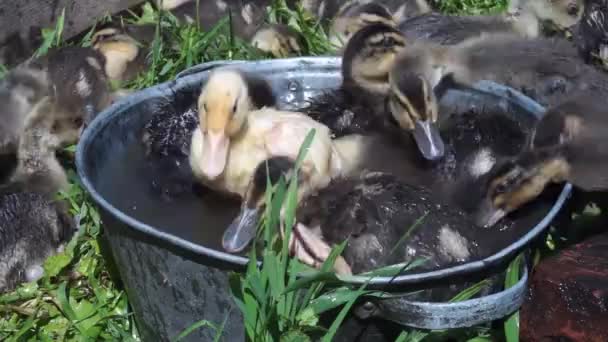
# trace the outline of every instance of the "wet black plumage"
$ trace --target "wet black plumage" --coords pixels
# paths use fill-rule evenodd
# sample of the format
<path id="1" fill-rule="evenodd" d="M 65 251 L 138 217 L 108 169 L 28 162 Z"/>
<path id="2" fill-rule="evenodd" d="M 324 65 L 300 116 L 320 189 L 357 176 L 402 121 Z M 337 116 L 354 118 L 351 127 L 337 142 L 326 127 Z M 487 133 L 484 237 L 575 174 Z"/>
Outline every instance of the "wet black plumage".
<path id="1" fill-rule="evenodd" d="M 33 280 L 28 272 L 34 272 L 33 268 L 41 266 L 45 259 L 56 253 L 57 249 L 71 238 L 76 230 L 76 226 L 63 204 L 52 200 L 43 194 L 29 191 L 20 191 L 14 192 L 15 187 L 3 189 L 0 193 L 0 292 L 10 291 L 22 282 Z"/>

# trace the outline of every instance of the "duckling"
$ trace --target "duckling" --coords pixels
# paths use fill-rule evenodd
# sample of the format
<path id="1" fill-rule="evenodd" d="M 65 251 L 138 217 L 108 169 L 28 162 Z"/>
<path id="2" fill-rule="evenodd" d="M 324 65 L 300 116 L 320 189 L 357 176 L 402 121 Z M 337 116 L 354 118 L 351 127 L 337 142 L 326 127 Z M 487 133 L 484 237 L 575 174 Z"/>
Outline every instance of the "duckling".
<path id="1" fill-rule="evenodd" d="M 244 4 L 240 1 L 232 1 L 216 0 L 214 1 L 190 1 L 170 10 L 180 23 L 197 24 L 205 31 L 209 31 L 220 22 L 220 20 L 231 15 L 232 30 L 236 36 L 248 42 L 263 23 L 266 15 L 264 3 L 268 1 L 262 1 L 262 4 L 251 2 Z"/>
<path id="2" fill-rule="evenodd" d="M 516 210 L 540 195 L 548 184 L 566 181 L 585 191 L 603 191 L 608 189 L 607 167 L 608 155 L 608 146 L 604 133 L 608 126 L 608 122 L 605 118 L 606 110 L 602 102 L 597 100 L 598 95 L 591 92 L 583 92 L 566 100 L 548 111 L 536 126 L 531 148 L 515 158 L 510 158 L 497 164 L 484 180 L 486 192 L 483 203 L 479 205 L 475 216 L 478 224 L 482 226 L 492 226 L 508 214 Z"/>
<path id="3" fill-rule="evenodd" d="M 190 163 L 195 177 L 210 188 L 218 191 L 241 196 L 245 194 L 252 173 L 260 161 L 274 155 L 296 157 L 300 147 L 311 130 L 315 130 L 315 136 L 303 163 L 303 167 L 311 169 L 315 184 L 322 184 L 339 171 L 341 160 L 332 143 L 329 129 L 301 113 L 281 111 L 267 107 L 247 113 L 237 108 L 230 119 L 225 118 L 223 111 L 229 109 L 222 104 L 225 100 L 212 97 L 204 90 L 199 101 L 199 128 L 193 132 L 190 155 Z"/>
<path id="4" fill-rule="evenodd" d="M 110 81 L 119 82 L 123 82 L 132 80 L 147 68 L 147 64 L 146 60 L 149 50 L 141 45 L 150 44 L 154 38 L 154 26 L 150 25 L 136 29 L 141 37 L 141 40 L 137 40 L 128 32 L 136 30 L 135 28 L 126 27 L 122 28 L 110 26 L 97 31 L 92 37 L 91 46 L 105 57 L 104 70 Z M 134 27 L 137 25 L 130 25 Z"/>
<path id="5" fill-rule="evenodd" d="M 276 58 L 284 58 L 293 55 L 300 55 L 302 52 L 302 48 L 301 44 L 302 40 L 299 33 L 286 25 L 276 24 L 266 24 L 259 29 L 253 36 L 250 41 L 250 44 L 264 52 L 272 54 Z"/>
<path id="6" fill-rule="evenodd" d="M 445 45 L 457 44 L 467 39 L 478 36 L 483 33 L 490 33 L 511 32 L 529 38 L 538 38 L 541 34 L 543 21 L 548 21 L 563 30 L 571 27 L 579 21 L 582 13 L 582 0 L 551 1 L 541 0 L 529 0 L 520 4 L 518 8 L 511 13 L 488 16 L 467 16 L 447 15 L 436 12 L 427 13 L 401 22 L 399 28 L 406 38 L 413 40 L 423 40 Z"/>
<path id="7" fill-rule="evenodd" d="M 0 125 L 0 155 L 15 154 L 17 147 L 25 119 L 28 114 L 39 100 L 48 93 L 49 86 L 50 81 L 48 75 L 43 68 L 39 67 L 22 65 L 12 69 L 0 83 L 0 117 L 2 117 Z"/>
<path id="8" fill-rule="evenodd" d="M 488 80 L 509 86 L 531 97 L 542 105 L 550 107 L 561 101 L 564 96 L 582 89 L 594 89 L 600 92 L 608 92 L 608 77 L 595 71 L 593 67 L 585 65 L 579 58 L 576 48 L 566 41 L 540 38 L 536 39 L 525 39 L 512 34 L 485 34 L 452 46 L 420 42 L 412 45 L 398 56 L 389 75 L 392 93 L 388 100 L 391 113 L 402 129 L 412 131 L 422 155 L 429 159 L 435 160 L 442 157 L 442 142 L 436 127 L 438 121 L 437 102 L 449 88 L 468 87 L 477 81 Z"/>
<path id="9" fill-rule="evenodd" d="M 428 259 L 419 270 L 430 270 L 457 264 L 466 261 L 483 257 L 487 252 L 476 241 L 472 224 L 464 214 L 435 201 L 427 189 L 402 183 L 392 175 L 378 172 L 364 172 L 356 177 L 333 179 L 328 186 L 315 191 L 308 188 L 297 194 L 300 199 L 297 211 L 297 222 L 293 229 L 290 241 L 290 250 L 299 260 L 316 268 L 327 259 L 332 246 L 348 239 L 345 250 L 334 266 L 337 272 L 342 274 L 361 273 L 392 264 L 412 262 L 420 258 Z M 246 195 L 241 213 L 224 235 L 224 242 L 241 241 L 252 241 L 258 222 L 254 219 L 264 206 L 264 195 L 268 178 L 273 186 L 282 177 L 292 175 L 294 166 L 292 158 L 271 158 L 258 164 Z M 298 182 L 305 183 L 309 178 L 305 170 L 299 170 Z"/>
<path id="10" fill-rule="evenodd" d="M 599 59 L 607 69 L 608 67 L 608 1 L 604 0 L 587 0 L 585 6 L 582 18 L 578 26 L 577 35 L 577 44 L 582 55 L 586 62 L 590 62 L 595 56 Z"/>
<path id="11" fill-rule="evenodd" d="M 109 88 L 108 78 L 104 70 L 105 58 L 102 54 L 91 48 L 69 46 L 50 51 L 47 55 L 33 61 L 31 63 L 40 65 L 47 70 L 49 79 L 49 94 L 53 96 L 57 104 L 63 107 L 65 111 L 73 113 L 80 117 L 83 129 L 94 119 L 97 114 L 112 103 L 112 95 Z"/>
<path id="12" fill-rule="evenodd" d="M 42 264 L 45 259 L 61 250 L 62 246 L 72 237 L 78 226 L 69 215 L 65 204 L 53 198 L 58 190 L 67 190 L 68 185 L 66 173 L 55 157 L 55 152 L 64 140 L 69 140 L 69 130 L 61 131 L 53 131 L 54 122 L 61 121 L 62 116 L 49 98 L 45 96 L 33 109 L 26 120 L 24 132 L 19 145 L 18 156 L 18 165 L 10 180 L 0 186 L 0 255 L 2 256 L 0 264 L 0 292 L 11 290 L 24 281 L 35 281 L 43 275 Z M 70 131 L 77 132 L 79 127 L 75 126 Z"/>
<path id="13" fill-rule="evenodd" d="M 387 7 L 392 14 L 395 21 L 398 23 L 402 22 L 406 20 L 433 11 L 430 3 L 424 0 L 376 0 L 378 3 L 382 4 Z"/>
<path id="14" fill-rule="evenodd" d="M 62 249 L 63 245 L 71 238 L 76 230 L 76 226 L 64 206 L 38 193 L 20 191 L 0 194 L 0 261 L 0 293 L 10 291 L 23 282 L 36 281 L 42 277 L 43 273 L 42 265 L 46 259 Z"/>
<path id="15" fill-rule="evenodd" d="M 362 134 L 383 129 L 390 117 L 386 112 L 386 98 L 389 88 L 387 76 L 397 53 L 403 49 L 406 44 L 401 33 L 392 26 L 381 23 L 375 23 L 364 27 L 352 36 L 345 48 L 342 61 L 342 85 L 338 88 L 324 92 L 308 100 L 308 104 L 300 110 L 330 128 L 334 137 L 358 133 Z"/>
<path id="16" fill-rule="evenodd" d="M 342 2 L 337 0 L 302 0 L 300 3 L 301 7 L 309 14 L 317 19 L 322 22 L 326 22 L 334 18 L 336 14 L 339 10 Z"/>
<path id="17" fill-rule="evenodd" d="M 0 65 L 3 65 L 9 69 L 15 67 L 30 57 L 35 52 L 36 48 L 42 44 L 41 28 L 36 26 L 31 26 L 28 32 L 15 32 L 7 36 L 0 44 Z"/>
<path id="18" fill-rule="evenodd" d="M 332 22 L 329 31 L 329 40 L 335 46 L 340 48 L 346 44 L 352 35 L 368 24 L 380 22 L 392 26 L 396 25 L 388 9 L 382 5 L 374 2 L 353 0 L 345 3 L 339 10 Z"/>

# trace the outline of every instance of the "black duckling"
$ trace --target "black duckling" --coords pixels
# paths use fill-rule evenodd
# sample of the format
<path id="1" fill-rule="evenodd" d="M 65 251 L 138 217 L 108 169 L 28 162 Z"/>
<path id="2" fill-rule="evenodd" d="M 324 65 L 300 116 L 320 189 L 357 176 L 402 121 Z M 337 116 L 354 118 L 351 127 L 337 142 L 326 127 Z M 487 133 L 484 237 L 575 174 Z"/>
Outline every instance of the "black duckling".
<path id="1" fill-rule="evenodd" d="M 308 100 L 308 105 L 300 110 L 313 118 L 329 127 L 335 137 L 351 134 L 362 134 L 383 129 L 390 117 L 386 112 L 386 98 L 389 88 L 387 76 L 397 53 L 405 47 L 405 42 L 401 34 L 392 26 L 380 23 L 367 25 L 352 36 L 345 49 L 342 62 L 342 85 L 338 88 L 324 92 Z"/>
<path id="2" fill-rule="evenodd" d="M 542 22 L 550 22 L 562 29 L 570 28 L 579 21 L 582 11 L 582 0 L 553 1 L 539 0 L 523 1 L 515 12 L 496 15 L 463 16 L 442 14 L 437 12 L 431 12 L 400 22 L 399 28 L 406 38 L 413 41 L 423 40 L 444 45 L 450 45 L 459 43 L 467 39 L 478 36 L 483 33 L 489 33 L 512 32 L 528 38 L 536 38 L 542 35 Z"/>
<path id="3" fill-rule="evenodd" d="M 581 93 L 548 110 L 536 127 L 531 148 L 515 158 L 508 159 L 497 164 L 488 175 L 485 186 L 486 191 L 484 200 L 477 210 L 476 219 L 479 225 L 492 226 L 508 214 L 539 196 L 548 184 L 566 181 L 585 191 L 604 191 L 608 189 L 608 146 L 605 134 L 608 124 L 605 107 L 601 101 L 597 101 L 597 94 L 589 93 Z"/>
<path id="4" fill-rule="evenodd" d="M 161 193 L 166 198 L 171 198 L 191 189 L 194 180 L 189 162 L 190 148 L 193 132 L 199 125 L 199 115 L 196 104 L 190 104 L 177 108 L 173 105 L 161 106 L 158 111 L 144 127 L 142 139 L 147 159 L 151 168 L 152 187 Z M 211 73 L 207 82 L 208 87 L 204 97 L 200 97 L 202 107 L 208 99 L 213 99 L 216 108 L 207 108 L 219 111 L 219 115 L 230 116 L 234 115 L 231 111 L 238 100 L 238 117 L 244 117 L 249 111 L 265 107 L 273 107 L 276 103 L 276 97 L 267 81 L 253 74 L 244 72 L 233 68 L 215 70 Z M 188 103 L 187 99 L 177 99 L 173 103 L 177 104 Z M 231 96 L 225 97 L 227 88 L 235 90 L 227 93 Z"/>
<path id="5" fill-rule="evenodd" d="M 35 281 L 42 277 L 43 273 L 42 265 L 46 259 L 61 250 L 62 246 L 72 237 L 76 229 L 76 225 L 63 205 L 45 196 L 35 192 L 22 191 L 10 192 L 0 191 L 0 261 L 0 293 L 10 291 L 23 282 Z"/>
<path id="6" fill-rule="evenodd" d="M 566 41 L 559 39 L 525 39 L 512 34 L 485 34 L 477 38 L 470 39 L 459 44 L 450 46 L 419 42 L 411 45 L 399 54 L 389 75 L 392 93 L 388 100 L 391 113 L 402 129 L 411 130 L 424 157 L 437 159 L 441 157 L 441 138 L 433 127 L 438 122 L 437 103 L 448 88 L 469 87 L 477 81 L 488 80 L 511 87 L 527 95 L 546 107 L 550 107 L 561 101 L 563 97 L 582 89 L 594 90 L 600 93 L 608 91 L 608 76 L 598 72 L 592 67 L 585 64 L 580 60 L 576 48 Z"/>
<path id="7" fill-rule="evenodd" d="M 383 23 L 394 27 L 396 24 L 389 10 L 383 5 L 373 2 L 354 0 L 345 3 L 340 9 L 332 21 L 329 31 L 329 39 L 332 44 L 337 47 L 341 47 L 347 44 L 351 36 L 363 27 L 372 23 Z"/>
<path id="8" fill-rule="evenodd" d="M 474 226 L 461 211 L 452 209 L 434 200 L 431 192 L 421 187 L 409 185 L 388 174 L 376 172 L 363 172 L 359 177 L 335 179 L 325 188 L 313 193 L 306 190 L 298 194 L 301 199 L 297 212 L 297 223 L 294 228 L 290 245 L 291 252 L 307 265 L 317 267 L 326 259 L 332 246 L 348 239 L 346 248 L 335 266 L 337 272 L 345 274 L 366 272 L 387 265 L 412 262 L 420 258 L 427 260 L 418 270 L 431 270 L 483 257 L 488 252 L 476 243 Z M 283 157 L 276 157 L 261 163 L 256 170 L 240 214 L 224 235 L 224 245 L 247 245 L 255 236 L 258 214 L 263 207 L 267 178 L 275 185 L 283 175 L 289 178 L 294 166 L 293 160 Z M 306 172 L 301 171 L 298 178 L 301 183 L 306 183 Z"/>
<path id="9" fill-rule="evenodd" d="M 608 1 L 604 0 L 587 0 L 585 4 L 585 8 L 580 22 L 578 26 L 576 41 L 582 56 L 587 62 L 591 62 L 594 58 L 598 58 L 607 69 L 608 67 Z"/>
<path id="10" fill-rule="evenodd" d="M 276 58 L 283 58 L 295 55 L 299 55 L 303 52 L 302 41 L 302 37 L 298 32 L 287 25 L 279 24 L 265 24 L 257 30 L 250 40 L 250 44 L 264 52 L 270 54 Z"/>

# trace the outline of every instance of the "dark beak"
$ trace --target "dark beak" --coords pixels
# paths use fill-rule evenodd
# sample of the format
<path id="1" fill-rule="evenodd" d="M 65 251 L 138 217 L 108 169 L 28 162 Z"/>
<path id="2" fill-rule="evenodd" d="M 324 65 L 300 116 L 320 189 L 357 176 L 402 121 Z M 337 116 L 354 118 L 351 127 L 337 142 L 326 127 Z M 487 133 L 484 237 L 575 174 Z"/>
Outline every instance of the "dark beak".
<path id="1" fill-rule="evenodd" d="M 425 159 L 432 161 L 438 160 L 444 156 L 445 150 L 443 141 L 435 124 L 427 120 L 425 121 L 415 121 L 415 128 L 413 133 L 414 139 L 420 151 Z"/>
<path id="2" fill-rule="evenodd" d="M 255 239 L 259 217 L 257 208 L 250 208 L 243 206 L 239 214 L 228 227 L 224 233 L 222 240 L 223 249 L 230 253 L 238 253 L 242 251 Z"/>

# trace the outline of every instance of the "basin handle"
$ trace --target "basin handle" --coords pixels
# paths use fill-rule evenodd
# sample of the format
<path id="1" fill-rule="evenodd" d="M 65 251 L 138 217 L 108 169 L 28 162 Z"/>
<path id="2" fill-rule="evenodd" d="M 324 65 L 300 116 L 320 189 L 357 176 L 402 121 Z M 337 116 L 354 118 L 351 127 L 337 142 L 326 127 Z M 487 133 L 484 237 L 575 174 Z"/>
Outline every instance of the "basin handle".
<path id="1" fill-rule="evenodd" d="M 397 323 L 404 326 L 422 329 L 437 330 L 461 328 L 465 328 L 503 318 L 519 309 L 523 302 L 527 290 L 528 270 L 526 258 L 523 258 L 522 275 L 517 283 L 513 286 L 496 293 L 481 297 L 459 302 L 423 302 L 408 300 L 401 297 L 394 297 L 383 299 L 369 300 L 377 309 L 376 317 L 380 317 Z M 382 301 L 391 301 L 390 305 L 382 305 Z"/>

